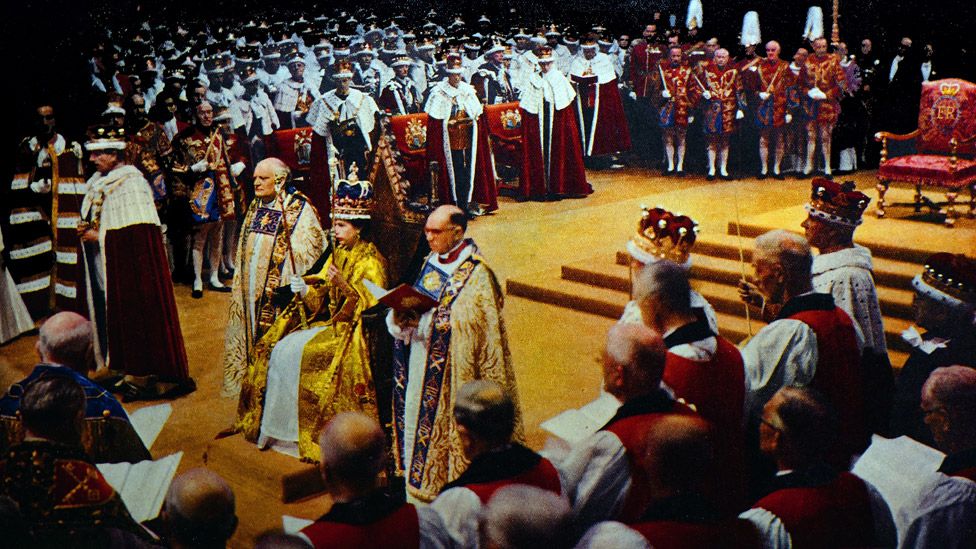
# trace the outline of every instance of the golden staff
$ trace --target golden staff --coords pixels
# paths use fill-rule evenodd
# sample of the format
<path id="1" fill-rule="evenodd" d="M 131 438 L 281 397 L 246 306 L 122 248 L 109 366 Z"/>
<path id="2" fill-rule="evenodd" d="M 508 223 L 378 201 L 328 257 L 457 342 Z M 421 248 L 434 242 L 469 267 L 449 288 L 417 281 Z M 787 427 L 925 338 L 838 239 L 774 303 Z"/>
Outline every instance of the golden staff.
<path id="1" fill-rule="evenodd" d="M 282 214 L 281 219 L 286 237 L 286 243 L 289 256 L 292 266 L 292 273 L 297 276 L 297 264 L 294 257 L 293 249 L 291 243 L 291 232 L 287 222 L 284 187 L 283 184 L 279 193 L 282 203 Z M 302 329 L 307 329 L 308 325 L 304 305 L 301 298 L 301 295 L 296 293 L 293 297 L 293 302 L 296 302 L 300 317 L 300 322 Z M 275 178 L 283 181 L 283 175 Z"/>
<path id="2" fill-rule="evenodd" d="M 736 227 L 738 251 L 739 252 L 742 281 L 746 284 L 746 274 L 742 241 L 739 205 L 737 187 L 733 188 L 736 222 Z M 749 302 L 744 302 L 747 327 L 750 339 L 753 334 L 751 322 L 751 317 L 749 307 Z"/>

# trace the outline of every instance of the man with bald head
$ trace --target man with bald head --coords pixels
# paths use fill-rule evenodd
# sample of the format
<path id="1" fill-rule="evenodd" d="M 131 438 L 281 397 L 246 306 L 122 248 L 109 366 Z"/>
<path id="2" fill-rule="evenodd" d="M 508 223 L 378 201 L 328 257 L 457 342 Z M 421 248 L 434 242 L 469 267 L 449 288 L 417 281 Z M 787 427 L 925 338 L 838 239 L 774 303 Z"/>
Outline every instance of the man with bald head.
<path id="1" fill-rule="evenodd" d="M 81 387 L 85 395 L 85 420 L 82 425 L 82 441 L 88 454 L 98 463 L 135 462 L 152 458 L 134 430 L 125 411 L 113 395 L 86 377 L 94 365 L 91 322 L 74 312 L 61 312 L 52 316 L 41 326 L 36 347 L 40 362 L 26 378 L 12 385 L 0 401 L 0 450 L 22 441 L 23 431 L 20 410 L 25 390 L 36 381 L 53 377 L 64 377 L 72 380 Z"/>
<path id="2" fill-rule="evenodd" d="M 258 163 L 254 171 L 254 197 L 242 224 L 236 259 L 231 302 L 225 342 L 223 392 L 226 397 L 238 395 L 246 368 L 250 348 L 272 324 L 281 303 L 272 300 L 279 288 L 289 286 L 294 278 L 298 279 L 315 264 L 327 247 L 326 238 L 315 210 L 306 197 L 291 186 L 289 169 L 282 160 L 271 156 Z"/>
<path id="3" fill-rule="evenodd" d="M 161 515 L 170 547 L 175 549 L 208 548 L 224 547 L 237 528 L 238 519 L 235 513 L 235 498 L 232 489 L 217 473 L 205 468 L 196 468 L 185 472 L 176 477 L 171 484 L 167 493 Z"/>
<path id="4" fill-rule="evenodd" d="M 644 456 L 645 435 L 654 425 L 673 414 L 695 414 L 691 409 L 675 400 L 670 391 L 665 389 L 661 382 L 665 366 L 667 348 L 661 335 L 645 325 L 617 323 L 608 331 L 602 366 L 605 390 L 622 403 L 616 414 L 603 428 L 578 444 L 566 459 L 557 463 L 565 492 L 573 507 L 575 521 L 580 535 L 594 524 L 603 520 L 635 521 L 644 514 L 651 502 L 648 480 L 650 474 Z"/>
<path id="5" fill-rule="evenodd" d="M 457 478 L 469 466 L 460 439 L 455 435 L 458 425 L 453 412 L 453 404 L 461 386 L 472 379 L 484 379 L 497 382 L 513 400 L 515 409 L 514 440 L 522 439 L 521 415 L 505 325 L 501 314 L 503 299 L 502 288 L 472 239 L 464 237 L 467 221 L 466 213 L 456 206 L 443 205 L 429 215 L 424 231 L 431 253 L 427 256 L 413 287 L 437 302 L 436 306 L 422 314 L 391 310 L 387 317 L 388 330 L 394 338 L 394 439 L 397 470 L 405 474 L 408 497 L 430 502 L 445 484 Z"/>
<path id="6" fill-rule="evenodd" d="M 387 490 L 384 476 L 387 469 L 387 455 L 385 435 L 378 422 L 361 412 L 344 412 L 334 417 L 323 429 L 319 437 L 321 452 L 321 473 L 327 492 L 334 503 L 327 513 L 301 531 L 299 536 L 314 547 L 333 547 L 396 548 L 403 547 L 438 548 L 450 546 L 450 540 L 437 513 L 428 506 L 414 506 L 395 497 Z"/>

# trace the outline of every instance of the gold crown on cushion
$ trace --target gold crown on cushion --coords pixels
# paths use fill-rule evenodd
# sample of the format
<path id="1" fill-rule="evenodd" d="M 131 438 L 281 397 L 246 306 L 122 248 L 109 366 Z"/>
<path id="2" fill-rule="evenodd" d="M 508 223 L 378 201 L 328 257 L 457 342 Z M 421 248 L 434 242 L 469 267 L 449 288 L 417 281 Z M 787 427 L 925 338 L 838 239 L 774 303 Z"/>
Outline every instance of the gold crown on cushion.
<path id="1" fill-rule="evenodd" d="M 690 254 L 698 233 L 698 224 L 687 216 L 673 213 L 659 206 L 654 208 L 642 206 L 642 212 L 635 235 L 627 242 L 627 249 L 634 258 L 646 264 L 662 259 L 667 259 L 684 266 L 690 266 Z"/>
<path id="2" fill-rule="evenodd" d="M 90 151 L 113 150 L 124 150 L 127 145 L 127 136 L 124 128 L 107 125 L 98 125 L 90 128 L 88 132 L 88 139 L 85 144 L 85 148 Z"/>
<path id="3" fill-rule="evenodd" d="M 870 201 L 868 196 L 856 190 L 854 182 L 848 181 L 842 184 L 823 178 L 815 178 L 812 182 L 812 186 L 810 203 L 805 206 L 809 214 L 822 220 L 855 228 L 863 222 L 863 214 Z"/>
<path id="4" fill-rule="evenodd" d="M 956 302 L 976 304 L 976 261 L 961 254 L 953 254 L 942 252 L 930 256 L 925 262 L 924 269 L 922 273 L 914 278 L 912 284 L 915 290 L 937 301 L 949 304 Z"/>
<path id="5" fill-rule="evenodd" d="M 374 195 L 372 185 L 367 181 L 362 181 L 358 179 L 355 162 L 350 169 L 350 174 L 348 179 L 339 180 L 335 193 L 333 208 L 335 218 L 346 220 L 367 220 L 371 218 L 371 212 L 374 202 Z"/>

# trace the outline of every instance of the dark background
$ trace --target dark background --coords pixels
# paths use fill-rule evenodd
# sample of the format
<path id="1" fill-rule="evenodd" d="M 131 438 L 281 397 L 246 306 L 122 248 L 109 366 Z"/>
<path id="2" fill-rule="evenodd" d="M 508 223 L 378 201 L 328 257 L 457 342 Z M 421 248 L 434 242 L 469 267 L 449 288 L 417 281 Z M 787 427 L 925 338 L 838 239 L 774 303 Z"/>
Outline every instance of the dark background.
<path id="1" fill-rule="evenodd" d="M 456 1 L 451 3 L 416 0 L 317 3 L 288 0 L 251 1 L 213 0 L 209 1 L 163 0 L 148 2 L 93 0 L 60 0 L 28 1 L 14 5 L 8 0 L 0 29 L 6 66 L 4 83 L 13 96 L 3 135 L 3 174 L 9 174 L 10 158 L 20 138 L 27 134 L 35 106 L 42 101 L 54 102 L 61 132 L 73 139 L 82 139 L 83 128 L 91 121 L 83 106 L 88 97 L 89 81 L 87 55 L 93 42 L 109 28 L 133 27 L 147 19 L 156 22 L 198 21 L 215 23 L 226 17 L 244 20 L 265 15 L 274 18 L 304 14 L 310 19 L 330 8 L 370 5 L 381 19 L 398 11 L 410 14 L 425 14 L 431 6 L 443 14 L 461 11 L 467 14 L 466 20 L 472 24 L 482 12 L 499 22 L 512 7 L 526 23 L 554 19 L 587 27 L 599 21 L 616 36 L 623 32 L 636 36 L 655 8 L 662 11 L 664 20 L 673 12 L 683 27 L 687 1 L 600 0 L 552 2 L 517 0 Z M 861 38 L 870 37 L 875 43 L 875 50 L 885 59 L 902 35 L 913 36 L 917 50 L 926 42 L 934 43 L 940 77 L 972 75 L 972 49 L 976 45 L 971 28 L 976 18 L 976 4 L 970 0 L 841 0 L 841 36 L 855 53 Z M 825 15 L 825 34 L 830 35 L 831 2 L 704 0 L 704 36 L 716 36 L 735 54 L 743 14 L 750 9 L 760 13 L 763 40 L 778 39 L 783 46 L 783 57 L 789 59 L 799 43 L 808 6 L 821 5 Z"/>

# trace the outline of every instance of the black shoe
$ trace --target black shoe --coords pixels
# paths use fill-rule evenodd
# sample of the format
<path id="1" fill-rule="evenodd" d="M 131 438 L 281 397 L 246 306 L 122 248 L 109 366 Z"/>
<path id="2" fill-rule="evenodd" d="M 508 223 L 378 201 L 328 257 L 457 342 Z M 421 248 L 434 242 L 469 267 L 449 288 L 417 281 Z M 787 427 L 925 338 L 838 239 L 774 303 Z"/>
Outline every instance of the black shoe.
<path id="1" fill-rule="evenodd" d="M 714 174 L 709 174 L 706 176 L 706 180 L 709 181 L 714 181 L 716 177 Z"/>
<path id="2" fill-rule="evenodd" d="M 720 176 L 722 180 L 727 181 L 731 181 L 734 179 L 733 176 L 729 175 L 730 174 L 726 174 Z"/>
<path id="3" fill-rule="evenodd" d="M 187 380 L 159 394 L 159 398 L 172 399 L 189 394 L 196 391 L 197 387 L 193 379 L 189 377 Z"/>
<path id="4" fill-rule="evenodd" d="M 783 180 L 785 180 L 785 175 L 781 173 L 774 173 L 773 176 L 774 179 L 782 181 Z"/>
<path id="5" fill-rule="evenodd" d="M 194 289 L 191 293 L 191 297 L 195 299 L 199 299 L 203 297 L 203 291 Z"/>
<path id="6" fill-rule="evenodd" d="M 223 285 L 221 286 L 216 286 L 212 283 L 208 283 L 207 288 L 211 291 L 224 293 L 228 293 L 232 291 L 231 287 Z"/>
<path id="7" fill-rule="evenodd" d="M 685 174 L 684 170 L 679 170 L 674 173 L 675 178 L 676 177 L 682 178 L 686 175 Z"/>
<path id="8" fill-rule="evenodd" d="M 219 270 L 218 276 L 220 279 L 229 280 L 233 279 L 235 273 L 235 269 L 230 269 L 226 270 Z"/>
<path id="9" fill-rule="evenodd" d="M 767 174 L 765 173 L 759 173 L 757 176 L 757 180 L 759 180 L 761 181 L 766 179 L 767 178 Z"/>
<path id="10" fill-rule="evenodd" d="M 671 169 L 669 169 L 663 170 L 662 175 L 664 175 L 669 176 L 674 174 L 675 172 L 673 168 Z"/>

